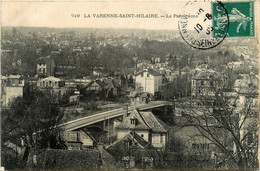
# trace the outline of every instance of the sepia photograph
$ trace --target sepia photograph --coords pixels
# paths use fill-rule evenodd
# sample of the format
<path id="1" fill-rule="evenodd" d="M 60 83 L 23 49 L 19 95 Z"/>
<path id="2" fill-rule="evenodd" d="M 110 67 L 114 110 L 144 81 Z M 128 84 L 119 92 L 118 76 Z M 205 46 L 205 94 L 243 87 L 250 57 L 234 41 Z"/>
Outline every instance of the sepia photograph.
<path id="1" fill-rule="evenodd" d="M 1 5 L 1 87 L 0 91 L 1 101 L 1 171 L 10 170 L 259 170 L 259 55 L 259 13 L 260 1 L 232 0 L 187 0 L 165 1 L 63 1 L 26 1 L 2 0 Z"/>

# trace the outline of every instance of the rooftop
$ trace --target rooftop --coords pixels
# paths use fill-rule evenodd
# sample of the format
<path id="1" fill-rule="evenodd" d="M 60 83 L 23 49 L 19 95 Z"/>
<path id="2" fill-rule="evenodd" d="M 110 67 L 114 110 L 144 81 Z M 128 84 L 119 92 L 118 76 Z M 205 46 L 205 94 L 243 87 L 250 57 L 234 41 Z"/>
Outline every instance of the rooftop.
<path id="1" fill-rule="evenodd" d="M 160 76 L 162 75 L 158 72 L 154 70 L 149 68 L 148 70 L 144 70 L 136 75 L 140 75 L 141 73 L 148 72 L 152 75 L 155 76 Z"/>
<path id="2" fill-rule="evenodd" d="M 164 132 L 168 132 L 169 128 L 169 126 L 163 122 L 158 118 L 151 112 L 141 112 L 137 110 L 134 110 L 121 124 L 116 127 L 118 129 L 122 129 L 145 130 L 151 130 L 154 132 L 160 132 L 160 133 Z M 131 124 L 131 119 L 137 119 L 136 124 Z"/>

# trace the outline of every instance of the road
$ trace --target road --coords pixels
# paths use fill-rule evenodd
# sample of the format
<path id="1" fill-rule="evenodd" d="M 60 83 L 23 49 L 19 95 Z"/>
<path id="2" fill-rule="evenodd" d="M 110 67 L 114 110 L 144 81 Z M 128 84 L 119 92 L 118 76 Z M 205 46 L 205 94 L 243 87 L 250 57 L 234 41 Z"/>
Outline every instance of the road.
<path id="1" fill-rule="evenodd" d="M 89 125 L 94 124 L 98 122 L 100 122 L 109 118 L 113 118 L 118 117 L 123 115 L 124 110 L 123 108 L 119 108 L 119 109 L 110 110 L 110 111 L 103 112 L 78 119 L 67 122 L 60 125 L 60 127 L 64 129 L 64 131 L 70 131 L 75 130 L 80 128 L 85 127 Z M 145 110 L 153 108 L 155 108 L 167 105 L 170 103 L 166 101 L 152 101 L 147 104 L 133 105 L 132 105 L 128 107 L 128 113 L 131 113 L 135 108 L 139 108 L 141 110 Z"/>

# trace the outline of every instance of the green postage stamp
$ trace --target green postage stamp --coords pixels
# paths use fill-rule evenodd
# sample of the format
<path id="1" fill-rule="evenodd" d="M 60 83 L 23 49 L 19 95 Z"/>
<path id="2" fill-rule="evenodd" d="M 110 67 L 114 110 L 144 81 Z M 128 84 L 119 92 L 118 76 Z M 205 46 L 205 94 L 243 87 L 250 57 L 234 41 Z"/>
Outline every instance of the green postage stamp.
<path id="1" fill-rule="evenodd" d="M 220 34 L 223 34 L 225 24 L 228 22 L 228 32 L 226 37 L 255 37 L 255 25 L 254 20 L 255 22 L 254 9 L 254 1 L 244 2 L 239 1 L 241 2 L 223 2 L 221 7 L 218 3 L 213 3 L 212 6 L 213 18 L 212 22 L 213 26 L 213 37 L 218 37 L 222 35 Z M 228 14 L 228 18 L 224 16 L 223 11 L 224 10 L 219 8 L 225 8 L 226 13 Z"/>

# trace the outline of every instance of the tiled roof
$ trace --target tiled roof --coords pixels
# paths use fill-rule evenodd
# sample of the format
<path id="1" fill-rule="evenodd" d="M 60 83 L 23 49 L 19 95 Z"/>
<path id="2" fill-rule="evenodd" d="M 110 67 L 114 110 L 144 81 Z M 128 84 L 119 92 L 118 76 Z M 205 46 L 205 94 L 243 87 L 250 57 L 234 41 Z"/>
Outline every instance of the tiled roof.
<path id="1" fill-rule="evenodd" d="M 62 80 L 59 78 L 57 78 L 53 76 L 49 76 L 49 77 L 42 79 L 42 81 L 57 81 L 57 82 Z"/>
<path id="2" fill-rule="evenodd" d="M 148 71 L 151 75 L 155 76 L 159 76 L 162 75 L 158 72 L 152 69 L 148 69 Z"/>
<path id="3" fill-rule="evenodd" d="M 138 111 L 136 110 L 134 110 L 123 122 L 116 127 L 118 129 L 137 129 L 148 130 L 150 129 L 145 123 L 141 117 Z M 134 125 L 135 124 L 131 124 L 131 119 L 136 119 L 137 121 L 138 122 Z"/>
<path id="4" fill-rule="evenodd" d="M 168 132 L 169 127 L 164 123 L 152 114 L 152 112 L 141 112 L 141 114 L 143 118 L 147 125 L 151 128 L 153 132 Z"/>
<path id="5" fill-rule="evenodd" d="M 132 133 L 128 134 L 125 136 L 117 140 L 112 144 L 107 147 L 107 149 L 115 147 L 117 147 L 115 146 L 125 140 L 132 140 L 138 143 L 140 147 L 141 146 L 143 148 L 148 148 L 150 144 L 150 143 L 145 140 L 140 136 L 136 133 L 134 132 L 130 132 Z"/>
<path id="6" fill-rule="evenodd" d="M 103 89 L 107 88 L 106 87 L 106 83 L 100 80 L 94 80 L 96 81 L 92 81 L 84 88 L 88 88 L 89 87 L 95 82 Z"/>
<path id="7" fill-rule="evenodd" d="M 64 132 L 63 135 L 64 140 L 68 142 L 79 142 L 78 137 L 78 133 L 75 131 L 67 131 L 69 132 Z"/>
<path id="8" fill-rule="evenodd" d="M 105 82 L 104 84 L 104 82 L 100 80 L 96 80 L 97 85 L 98 84 L 103 88 L 105 88 L 106 84 Z"/>
<path id="9" fill-rule="evenodd" d="M 139 75 L 144 72 L 149 72 L 151 75 L 156 76 L 160 76 L 162 75 L 158 72 L 152 69 L 150 69 L 146 70 L 148 71 L 144 70 L 136 75 Z"/>
<path id="10" fill-rule="evenodd" d="M 119 129 L 123 129 L 142 130 L 150 130 L 150 129 L 154 132 L 168 132 L 169 128 L 169 126 L 167 125 L 158 118 L 155 116 L 154 116 L 152 112 L 140 112 L 136 110 L 133 111 L 122 123 L 115 128 Z M 137 124 L 131 124 L 131 119 L 137 119 Z"/>
<path id="11" fill-rule="evenodd" d="M 135 132 L 131 132 L 131 134 L 133 137 L 137 142 L 138 143 L 143 147 L 145 148 L 149 146 L 151 144 L 145 140 L 140 136 L 136 133 Z"/>
<path id="12" fill-rule="evenodd" d="M 183 72 L 189 72 L 190 71 L 190 67 L 186 66 L 180 70 Z"/>
<path id="13" fill-rule="evenodd" d="M 39 57 L 37 60 L 37 62 L 46 62 L 49 58 L 50 60 L 50 56 L 45 56 L 47 57 Z"/>

